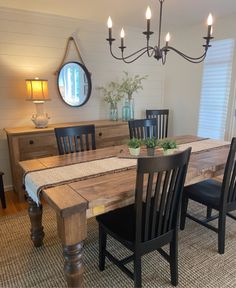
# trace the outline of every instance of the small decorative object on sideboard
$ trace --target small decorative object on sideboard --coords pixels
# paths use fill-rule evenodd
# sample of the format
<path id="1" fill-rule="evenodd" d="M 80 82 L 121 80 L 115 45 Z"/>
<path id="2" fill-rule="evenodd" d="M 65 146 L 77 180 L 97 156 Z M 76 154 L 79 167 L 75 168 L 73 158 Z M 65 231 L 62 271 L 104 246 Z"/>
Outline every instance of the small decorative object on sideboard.
<path id="1" fill-rule="evenodd" d="M 98 87 L 98 89 L 102 91 L 104 97 L 104 101 L 110 104 L 110 114 L 109 119 L 117 121 L 118 119 L 118 109 L 117 105 L 119 101 L 123 98 L 123 95 L 120 90 L 120 84 L 116 82 L 112 81 L 111 82 L 106 85 L 108 86 L 102 87 Z"/>
<path id="2" fill-rule="evenodd" d="M 35 125 L 36 128 L 45 128 L 47 127 L 49 118 L 47 113 L 44 113 L 44 101 L 49 100 L 50 100 L 48 94 L 48 82 L 49 81 L 36 78 L 34 79 L 27 79 L 26 81 L 27 95 L 27 100 L 33 101 L 36 106 L 36 113 L 33 114 L 31 119 Z"/>
<path id="3" fill-rule="evenodd" d="M 134 100 L 132 97 L 133 93 L 137 92 L 138 90 L 143 89 L 142 82 L 143 80 L 147 78 L 147 74 L 146 76 L 141 76 L 137 75 L 131 76 L 127 73 L 129 72 L 124 72 L 124 76 L 121 81 L 120 88 L 121 93 L 125 94 L 128 96 L 126 97 L 124 105 L 122 109 L 122 119 L 123 121 L 127 121 L 133 119 L 134 119 Z"/>
<path id="4" fill-rule="evenodd" d="M 175 140 L 164 139 L 166 140 L 162 140 L 159 144 L 160 147 L 163 148 L 164 152 L 164 155 L 169 155 L 174 153 L 177 149 L 177 147 L 178 149 L 177 144 Z"/>
<path id="5" fill-rule="evenodd" d="M 159 141 L 154 137 L 150 138 L 146 138 L 144 141 L 145 146 L 146 144 L 147 151 L 147 155 L 150 156 L 154 156 L 155 152 L 155 148 L 159 145 Z"/>
<path id="6" fill-rule="evenodd" d="M 133 138 L 129 140 L 128 145 L 129 150 L 130 154 L 134 156 L 138 156 L 140 153 L 140 149 L 142 142 L 141 140 L 136 138 Z"/>

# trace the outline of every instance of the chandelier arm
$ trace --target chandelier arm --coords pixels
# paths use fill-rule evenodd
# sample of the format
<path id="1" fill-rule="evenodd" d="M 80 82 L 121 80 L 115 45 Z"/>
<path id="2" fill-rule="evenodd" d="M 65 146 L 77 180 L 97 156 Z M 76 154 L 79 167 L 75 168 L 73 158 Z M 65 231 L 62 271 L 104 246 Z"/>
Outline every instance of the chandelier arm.
<path id="1" fill-rule="evenodd" d="M 188 58 L 189 57 L 184 55 L 178 54 L 181 56 L 186 60 L 189 62 L 196 64 L 203 62 L 206 56 L 206 54 L 204 55 L 203 53 L 202 58 L 193 60 L 194 59 Z"/>
<path id="2" fill-rule="evenodd" d="M 190 58 L 186 55 L 182 53 L 183 54 L 179 53 L 176 53 L 179 55 L 189 62 L 196 64 L 198 64 L 204 61 L 204 60 L 206 56 L 206 54 L 204 54 L 203 53 L 202 58 L 197 57 L 199 58 L 193 60 L 193 59 Z"/>
<path id="3" fill-rule="evenodd" d="M 144 49 L 145 51 L 143 52 L 146 52 L 147 47 L 142 48 L 135 52 L 125 57 L 118 57 L 113 53 L 111 45 L 110 46 L 110 52 L 113 57 L 117 60 L 122 60 L 127 59 L 133 56 L 134 56 L 139 53 L 143 51 Z"/>
<path id="4" fill-rule="evenodd" d="M 151 48 L 153 47 L 144 47 L 140 49 L 135 52 L 134 52 L 131 54 L 122 58 L 123 59 L 127 59 L 132 57 L 141 52 L 143 53 L 144 51 L 144 53 L 148 51 L 146 50 Z"/>
<path id="5" fill-rule="evenodd" d="M 152 57 L 153 55 L 153 50 L 155 49 L 149 45 L 149 40 L 147 40 L 147 47 L 146 45 L 147 53 L 148 57 Z M 151 55 L 149 51 L 150 49 L 149 48 L 151 47 L 152 49 L 151 48 L 152 52 Z"/>
<path id="6" fill-rule="evenodd" d="M 147 53 L 148 57 L 153 57 L 153 56 L 155 52 L 155 47 L 149 46 L 147 48 Z M 151 53 L 148 51 L 151 50 Z"/>
<path id="7" fill-rule="evenodd" d="M 168 50 L 171 50 L 175 52 L 181 56 L 186 59 L 195 60 L 199 60 L 203 58 L 203 57 L 205 58 L 207 52 L 207 48 L 205 51 L 201 56 L 197 57 L 192 57 L 187 55 L 182 52 L 171 46 L 168 46 Z M 163 49 L 166 47 L 162 48 Z"/>
<path id="8" fill-rule="evenodd" d="M 198 64 L 204 61 L 206 56 L 205 54 L 203 57 L 204 58 L 202 58 L 198 60 L 192 60 L 188 58 L 184 57 L 183 58 L 189 62 L 196 64 Z"/>
<path id="9" fill-rule="evenodd" d="M 161 57 L 162 63 L 164 66 L 166 62 L 167 51 L 164 51 L 162 54 L 162 59 Z"/>
<path id="10" fill-rule="evenodd" d="M 121 58 L 123 61 L 124 62 L 127 64 L 128 64 L 132 63 L 138 59 L 146 53 L 147 53 L 147 49 L 146 51 L 144 51 L 135 58 L 129 61 L 125 60 L 127 59 L 127 57 Z M 130 54 L 129 57 L 131 56 Z M 150 48 L 149 49 L 150 51 Z"/>

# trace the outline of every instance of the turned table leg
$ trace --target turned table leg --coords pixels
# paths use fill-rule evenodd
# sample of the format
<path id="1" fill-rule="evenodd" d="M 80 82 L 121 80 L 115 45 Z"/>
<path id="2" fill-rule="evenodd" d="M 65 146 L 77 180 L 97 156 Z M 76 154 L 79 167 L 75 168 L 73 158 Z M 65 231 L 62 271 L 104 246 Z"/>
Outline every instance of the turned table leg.
<path id="1" fill-rule="evenodd" d="M 28 213 L 30 218 L 31 226 L 31 238 L 35 247 L 39 247 L 43 245 L 44 231 L 43 232 L 42 219 L 42 205 L 39 205 L 39 206 L 29 197 L 27 198 L 29 206 L 28 209 Z"/>
<path id="2" fill-rule="evenodd" d="M 69 287 L 81 287 L 83 284 L 83 273 L 84 271 L 82 258 L 83 250 L 83 241 L 86 237 L 87 233 L 86 211 L 81 211 L 83 212 L 76 213 L 66 217 L 61 217 L 57 214 L 58 231 L 62 241 L 64 260 L 65 258 L 64 271 L 66 280 Z"/>

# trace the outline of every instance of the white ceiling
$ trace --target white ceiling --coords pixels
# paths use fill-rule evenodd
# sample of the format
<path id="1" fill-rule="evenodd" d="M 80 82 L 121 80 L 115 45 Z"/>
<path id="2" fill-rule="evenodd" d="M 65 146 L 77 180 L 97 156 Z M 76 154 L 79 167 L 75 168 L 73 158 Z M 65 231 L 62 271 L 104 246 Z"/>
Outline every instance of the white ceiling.
<path id="1" fill-rule="evenodd" d="M 115 25 L 119 26 L 121 25 L 125 27 L 127 26 L 142 27 L 144 28 L 145 24 L 144 16 L 147 5 L 151 6 L 153 17 L 153 25 L 156 25 L 159 12 L 159 0 L 75 0 L 42 0 L 38 1 L 26 0 L 0 0 L 0 6 L 42 12 L 74 17 L 82 19 L 87 19 L 102 22 L 106 22 L 109 15 L 111 16 Z M 192 25 L 202 23 L 206 19 L 209 12 L 211 12 L 216 19 L 225 16 L 236 13 L 236 0 L 165 0 L 164 5 L 164 19 L 163 24 L 170 28 L 174 26 L 180 27 L 186 25 Z"/>

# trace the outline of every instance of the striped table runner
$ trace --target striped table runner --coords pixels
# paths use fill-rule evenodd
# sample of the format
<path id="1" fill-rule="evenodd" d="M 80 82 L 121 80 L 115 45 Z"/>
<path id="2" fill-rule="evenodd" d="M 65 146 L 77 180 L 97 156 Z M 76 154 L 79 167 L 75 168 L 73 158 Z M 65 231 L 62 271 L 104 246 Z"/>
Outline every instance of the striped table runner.
<path id="1" fill-rule="evenodd" d="M 29 196 L 38 204 L 40 203 L 40 193 L 43 188 L 54 186 L 56 184 L 63 184 L 72 182 L 76 180 L 82 180 L 87 178 L 105 174 L 113 172 L 116 172 L 132 168 L 136 166 L 137 160 L 135 159 L 122 159 L 114 157 L 80 163 L 59 167 L 32 172 L 26 174 L 24 179 L 26 190 Z"/>

